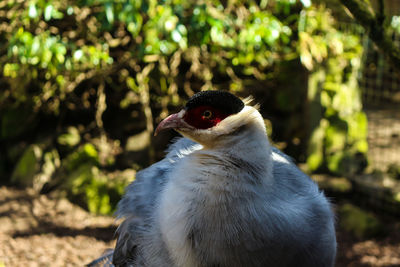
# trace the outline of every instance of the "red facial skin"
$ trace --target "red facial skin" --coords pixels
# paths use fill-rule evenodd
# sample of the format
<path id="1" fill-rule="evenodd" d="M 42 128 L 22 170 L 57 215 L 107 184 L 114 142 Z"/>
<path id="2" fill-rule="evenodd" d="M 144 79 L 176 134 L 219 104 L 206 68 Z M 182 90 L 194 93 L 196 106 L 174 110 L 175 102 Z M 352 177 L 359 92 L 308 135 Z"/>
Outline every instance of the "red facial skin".
<path id="1" fill-rule="evenodd" d="M 229 116 L 229 115 L 213 107 L 209 106 L 200 106 L 187 110 L 183 118 L 185 122 L 194 127 L 198 129 L 207 129 L 217 125 L 220 122 L 224 119 Z M 204 115 L 209 115 L 208 111 L 212 113 L 208 118 Z"/>

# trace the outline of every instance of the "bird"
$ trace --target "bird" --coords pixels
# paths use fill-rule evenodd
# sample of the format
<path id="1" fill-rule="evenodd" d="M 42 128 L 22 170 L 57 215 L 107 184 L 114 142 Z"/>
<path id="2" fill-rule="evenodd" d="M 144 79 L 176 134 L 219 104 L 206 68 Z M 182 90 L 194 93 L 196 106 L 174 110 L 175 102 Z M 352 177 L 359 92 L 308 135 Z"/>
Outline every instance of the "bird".
<path id="1" fill-rule="evenodd" d="M 161 121 L 155 131 L 155 136 L 166 129 L 173 129 L 183 135 L 170 145 L 164 159 L 137 173 L 135 180 L 129 185 L 117 208 L 117 217 L 124 220 L 117 229 L 117 240 L 115 249 L 93 263 L 108 262 L 105 266 L 212 267 L 250 267 L 255 266 L 284 267 L 329 267 L 334 266 L 336 253 L 335 217 L 331 203 L 313 180 L 296 166 L 293 160 L 270 143 L 263 118 L 257 108 L 227 91 L 210 90 L 196 93 L 186 103 L 183 109 Z"/>

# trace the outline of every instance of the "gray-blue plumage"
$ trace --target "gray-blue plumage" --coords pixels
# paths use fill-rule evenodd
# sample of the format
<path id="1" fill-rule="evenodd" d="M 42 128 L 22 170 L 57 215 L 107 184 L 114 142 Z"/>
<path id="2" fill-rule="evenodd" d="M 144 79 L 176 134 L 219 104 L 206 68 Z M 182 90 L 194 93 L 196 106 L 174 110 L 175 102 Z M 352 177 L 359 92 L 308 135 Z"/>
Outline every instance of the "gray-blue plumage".
<path id="1" fill-rule="evenodd" d="M 194 142 L 186 138 L 180 138 L 171 144 L 167 151 L 167 155 L 164 159 L 137 173 L 135 181 L 129 185 L 123 198 L 118 204 L 118 209 L 116 214 L 118 218 L 121 218 L 133 215 L 142 217 L 151 216 L 151 213 L 154 212 L 154 206 L 161 191 L 165 185 L 169 172 L 173 170 L 177 162 L 182 158 L 194 151 L 200 148 L 200 146 Z"/>
<path id="2" fill-rule="evenodd" d="M 272 240 L 258 240 L 257 232 L 264 229 L 250 229 L 251 236 L 258 247 L 260 243 L 265 243 L 265 251 L 248 254 L 250 258 L 259 255 L 262 260 L 256 261 L 251 265 L 252 259 L 245 256 L 243 261 L 235 259 L 232 265 L 220 264 L 214 266 L 333 266 L 335 255 L 335 247 L 333 217 L 329 204 L 314 182 L 294 165 L 289 157 L 274 147 L 271 152 L 273 160 L 273 176 L 275 181 L 274 188 L 265 197 L 265 202 L 261 205 L 268 205 L 270 221 L 265 224 Z M 140 243 L 142 236 L 152 228 L 154 218 L 153 214 L 161 193 L 168 181 L 169 173 L 173 171 L 179 161 L 186 156 L 202 147 L 187 138 L 182 138 L 170 146 L 167 156 L 161 161 L 137 173 L 136 180 L 128 187 L 124 196 L 118 206 L 117 216 L 123 218 L 134 218 L 125 222 L 127 228 L 120 237 L 122 247 L 116 247 L 116 262 L 122 266 L 140 266 Z M 239 245 L 234 248 L 229 248 L 243 255 L 254 248 Z M 167 253 L 155 255 L 165 257 L 165 263 L 170 264 Z M 264 262 L 272 262 L 272 265 L 264 265 Z M 231 214 L 233 220 L 237 214 Z M 246 224 L 251 225 L 251 221 Z M 122 250 L 123 254 L 118 254 Z"/>
<path id="3" fill-rule="evenodd" d="M 105 256 L 106 260 L 112 257 L 114 266 L 185 267 L 251 267 L 255 266 L 282 267 L 333 267 L 336 251 L 336 242 L 333 213 L 330 204 L 314 182 L 296 166 L 288 156 L 270 145 L 263 120 L 257 109 L 244 105 L 234 110 L 227 109 L 231 114 L 211 127 L 203 129 L 201 120 L 207 120 L 215 111 L 218 115 L 218 103 L 224 100 L 227 93 L 215 93 L 211 92 L 194 95 L 193 106 L 187 107 L 177 114 L 172 114 L 162 122 L 156 130 L 174 128 L 188 138 L 181 138 L 171 145 L 165 158 L 146 169 L 138 172 L 135 181 L 129 185 L 123 198 L 118 205 L 117 216 L 124 219 L 117 231 L 118 239 L 113 255 Z M 197 121 L 190 125 L 184 120 L 189 116 L 197 116 L 198 112 L 191 113 L 191 108 L 204 110 L 203 117 L 186 119 L 190 122 Z M 215 95 L 217 100 L 209 100 Z"/>

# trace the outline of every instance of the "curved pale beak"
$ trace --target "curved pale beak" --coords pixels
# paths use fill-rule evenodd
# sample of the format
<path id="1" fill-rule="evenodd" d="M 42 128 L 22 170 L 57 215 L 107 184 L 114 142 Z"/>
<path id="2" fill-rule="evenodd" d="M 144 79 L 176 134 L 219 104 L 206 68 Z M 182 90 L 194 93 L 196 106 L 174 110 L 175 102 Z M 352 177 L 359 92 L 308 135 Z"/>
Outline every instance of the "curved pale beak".
<path id="1" fill-rule="evenodd" d="M 180 129 L 185 128 L 189 129 L 194 128 L 189 125 L 183 120 L 183 117 L 185 113 L 184 109 L 178 113 L 172 114 L 160 122 L 156 129 L 154 133 L 155 137 L 160 131 L 168 129 Z"/>

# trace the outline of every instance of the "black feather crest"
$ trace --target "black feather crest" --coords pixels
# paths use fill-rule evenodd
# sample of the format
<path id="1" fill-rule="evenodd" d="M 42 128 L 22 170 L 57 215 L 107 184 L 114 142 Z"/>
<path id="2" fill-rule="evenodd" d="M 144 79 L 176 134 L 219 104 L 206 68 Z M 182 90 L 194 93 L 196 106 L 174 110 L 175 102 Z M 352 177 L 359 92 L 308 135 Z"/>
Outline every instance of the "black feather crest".
<path id="1" fill-rule="evenodd" d="M 190 98 L 186 104 L 186 109 L 191 109 L 200 106 L 209 106 L 217 108 L 229 114 L 235 114 L 241 111 L 245 105 L 242 100 L 230 93 L 226 91 L 208 90 L 210 91 L 202 91 L 197 93 Z"/>

